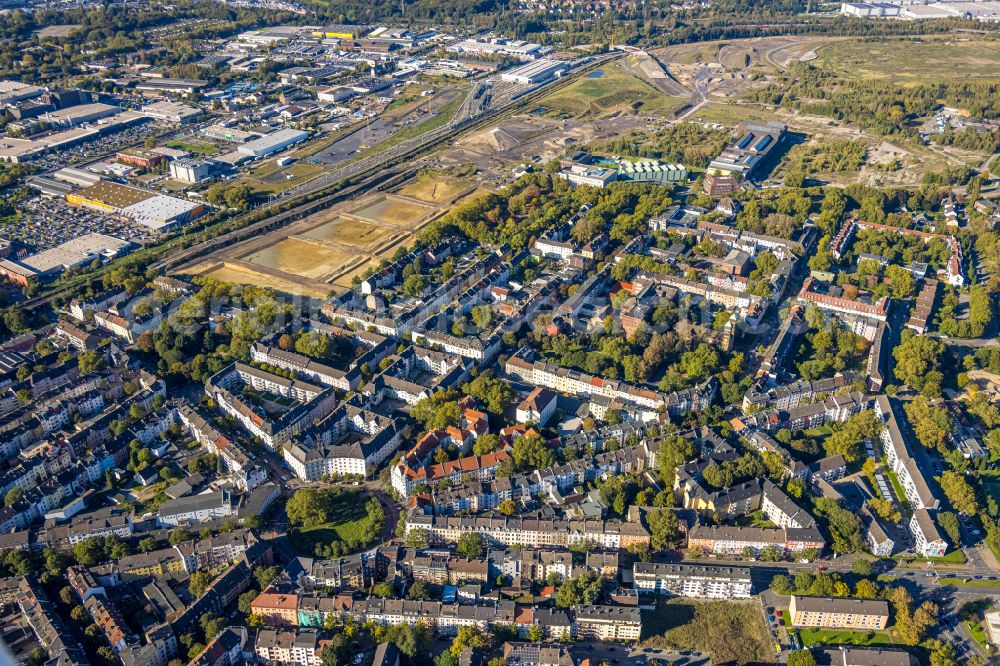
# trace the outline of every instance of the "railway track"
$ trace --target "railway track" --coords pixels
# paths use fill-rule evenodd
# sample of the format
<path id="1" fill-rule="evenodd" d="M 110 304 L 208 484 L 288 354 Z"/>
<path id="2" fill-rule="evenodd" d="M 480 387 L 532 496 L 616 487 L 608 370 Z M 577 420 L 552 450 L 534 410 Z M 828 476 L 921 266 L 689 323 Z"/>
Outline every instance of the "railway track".
<path id="1" fill-rule="evenodd" d="M 491 108 L 466 116 L 391 147 L 385 151 L 342 167 L 288 190 L 284 196 L 230 221 L 223 228 L 239 226 L 186 248 L 174 249 L 178 240 L 171 240 L 151 251 L 163 256 L 148 265 L 156 271 L 172 270 L 224 246 L 240 242 L 256 234 L 274 230 L 327 207 L 345 198 L 361 194 L 375 187 L 388 187 L 409 177 L 418 170 L 415 166 L 393 169 L 403 163 L 411 164 L 414 158 L 444 142 L 467 132 L 476 131 L 513 113 L 536 100 L 569 85 L 587 72 L 622 56 L 616 53 L 599 56 L 580 66 L 574 75 L 512 94 L 506 91 L 499 96 L 501 101 Z M 24 301 L 21 306 L 30 309 L 48 306 L 52 301 L 72 294 L 78 285 L 74 284 Z M 288 209 L 241 226 L 238 221 L 249 219 L 290 204 L 298 199 L 308 199 L 332 187 L 359 178 L 363 179 L 352 184 L 348 183 L 336 192 L 299 203 Z M 461 109 L 471 111 L 474 106 L 468 98 Z M 498 95 L 494 90 L 491 101 L 496 101 Z"/>

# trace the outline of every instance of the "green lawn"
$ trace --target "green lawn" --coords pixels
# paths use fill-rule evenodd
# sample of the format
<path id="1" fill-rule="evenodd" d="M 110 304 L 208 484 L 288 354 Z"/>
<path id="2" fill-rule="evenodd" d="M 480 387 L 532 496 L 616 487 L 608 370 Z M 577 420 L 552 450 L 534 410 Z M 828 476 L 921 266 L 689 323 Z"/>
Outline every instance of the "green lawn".
<path id="1" fill-rule="evenodd" d="M 168 147 L 202 155 L 212 155 L 220 152 L 219 148 L 211 144 L 190 142 L 179 140 L 166 143 Z"/>
<path id="2" fill-rule="evenodd" d="M 989 651 L 990 647 L 982 621 L 966 621 L 966 625 L 974 639 L 985 649 Z"/>
<path id="3" fill-rule="evenodd" d="M 961 550 L 955 550 L 942 557 L 912 557 L 896 556 L 893 558 L 899 562 L 910 563 L 914 563 L 927 562 L 945 564 L 965 564 L 967 560 L 964 554 Z"/>
<path id="4" fill-rule="evenodd" d="M 886 476 L 888 477 L 894 493 L 901 504 L 908 505 L 905 492 L 899 481 L 895 472 L 886 465 Z M 909 508 L 907 506 L 903 508 Z"/>
<path id="5" fill-rule="evenodd" d="M 367 524 L 366 504 L 368 500 L 367 493 L 347 492 L 335 498 L 330 514 L 337 516 L 336 520 L 313 527 L 299 529 L 291 538 L 296 549 L 308 556 L 314 555 L 316 545 L 326 546 L 337 541 L 356 543 L 363 541 Z"/>
<path id="6" fill-rule="evenodd" d="M 849 645 L 864 646 L 891 645 L 888 635 L 882 632 L 859 632 L 801 628 L 797 630 L 804 646 L 823 645 Z"/>
<path id="7" fill-rule="evenodd" d="M 979 587 L 1000 587 L 1000 581 L 976 580 L 970 578 L 967 582 L 965 578 L 957 577 L 943 577 L 938 579 L 938 582 L 943 585 Z"/>

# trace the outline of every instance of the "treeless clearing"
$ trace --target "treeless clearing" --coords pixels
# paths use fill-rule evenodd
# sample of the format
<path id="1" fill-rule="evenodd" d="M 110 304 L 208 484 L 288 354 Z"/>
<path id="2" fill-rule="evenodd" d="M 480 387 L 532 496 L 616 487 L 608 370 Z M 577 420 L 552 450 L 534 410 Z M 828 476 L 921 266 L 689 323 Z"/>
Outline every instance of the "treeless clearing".
<path id="1" fill-rule="evenodd" d="M 310 279 L 320 280 L 334 273 L 352 259 L 352 255 L 328 246 L 292 237 L 241 258 L 248 263 L 255 264 L 277 271 Z"/>
<path id="2" fill-rule="evenodd" d="M 419 221 L 433 211 L 433 207 L 400 199 L 396 199 L 383 197 L 360 208 L 350 211 L 351 214 L 395 226 L 412 227 L 417 225 Z"/>

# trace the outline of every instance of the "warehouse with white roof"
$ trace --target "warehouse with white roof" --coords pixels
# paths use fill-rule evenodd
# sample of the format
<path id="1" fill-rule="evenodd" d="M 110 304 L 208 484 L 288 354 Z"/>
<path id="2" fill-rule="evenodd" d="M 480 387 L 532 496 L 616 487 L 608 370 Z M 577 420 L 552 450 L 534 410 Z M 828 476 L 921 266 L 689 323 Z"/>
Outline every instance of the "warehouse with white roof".
<path id="1" fill-rule="evenodd" d="M 291 129 L 282 129 L 253 140 L 249 141 L 237 147 L 237 152 L 256 158 L 263 157 L 283 150 L 308 138 L 308 133 L 303 131 Z"/>

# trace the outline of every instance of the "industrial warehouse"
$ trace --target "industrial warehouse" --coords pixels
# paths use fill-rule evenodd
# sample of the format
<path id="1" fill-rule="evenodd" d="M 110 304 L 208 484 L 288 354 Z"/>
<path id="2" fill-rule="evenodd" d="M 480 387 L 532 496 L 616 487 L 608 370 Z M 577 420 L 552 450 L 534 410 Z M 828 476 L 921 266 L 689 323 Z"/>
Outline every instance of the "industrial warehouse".
<path id="1" fill-rule="evenodd" d="M 94 184 L 66 195 L 66 200 L 70 203 L 127 217 L 144 226 L 159 232 L 170 231 L 194 219 L 203 213 L 205 209 L 203 204 L 123 185 L 108 181 L 100 181 Z"/>

